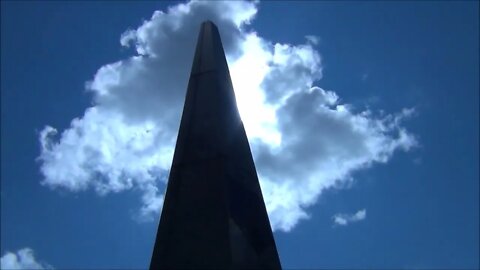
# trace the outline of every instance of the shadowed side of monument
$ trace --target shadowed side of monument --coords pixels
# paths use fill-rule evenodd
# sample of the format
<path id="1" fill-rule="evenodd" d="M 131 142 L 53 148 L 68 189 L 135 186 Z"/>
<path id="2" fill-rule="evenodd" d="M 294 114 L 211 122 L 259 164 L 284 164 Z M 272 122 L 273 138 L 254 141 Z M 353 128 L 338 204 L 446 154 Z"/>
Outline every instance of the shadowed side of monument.
<path id="1" fill-rule="evenodd" d="M 172 165 L 151 262 L 149 269 L 281 269 L 280 263 L 247 137 L 237 107 L 232 84 L 218 29 L 211 21 L 202 23 L 194 58 Z"/>

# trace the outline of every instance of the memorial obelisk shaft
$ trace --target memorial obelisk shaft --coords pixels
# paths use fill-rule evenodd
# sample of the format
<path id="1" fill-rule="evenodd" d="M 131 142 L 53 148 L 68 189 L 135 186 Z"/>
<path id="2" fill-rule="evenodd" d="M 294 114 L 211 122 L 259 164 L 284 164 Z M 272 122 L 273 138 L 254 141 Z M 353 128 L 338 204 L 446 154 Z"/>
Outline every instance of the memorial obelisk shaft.
<path id="1" fill-rule="evenodd" d="M 202 23 L 194 58 L 183 112 L 163 207 L 150 266 L 150 270 L 159 269 L 280 269 L 281 267 L 248 141 L 237 107 L 234 92 L 218 29 L 211 21 Z"/>

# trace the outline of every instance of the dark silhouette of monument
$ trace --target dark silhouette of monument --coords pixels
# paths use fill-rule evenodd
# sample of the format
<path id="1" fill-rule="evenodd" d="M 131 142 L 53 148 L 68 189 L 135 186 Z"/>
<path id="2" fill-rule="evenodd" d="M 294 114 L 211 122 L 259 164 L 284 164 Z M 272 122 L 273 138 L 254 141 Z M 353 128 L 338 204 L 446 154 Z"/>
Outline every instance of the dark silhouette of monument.
<path id="1" fill-rule="evenodd" d="M 279 259 L 245 130 L 238 111 L 232 84 L 218 29 L 211 21 L 202 23 L 194 58 L 181 122 L 161 216 L 150 266 L 150 270 L 157 269 L 281 269 Z"/>

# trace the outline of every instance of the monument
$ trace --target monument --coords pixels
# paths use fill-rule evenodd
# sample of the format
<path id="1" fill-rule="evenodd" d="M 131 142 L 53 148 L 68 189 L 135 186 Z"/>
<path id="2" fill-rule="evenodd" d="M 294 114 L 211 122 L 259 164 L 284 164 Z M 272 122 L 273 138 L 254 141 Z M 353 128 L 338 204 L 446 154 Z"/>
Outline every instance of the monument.
<path id="1" fill-rule="evenodd" d="M 282 269 L 266 210 L 248 140 L 237 107 L 231 80 L 218 29 L 212 22 L 208 21 L 202 23 L 197 43 L 172 165 L 150 266 L 150 270 L 165 269 Z"/>

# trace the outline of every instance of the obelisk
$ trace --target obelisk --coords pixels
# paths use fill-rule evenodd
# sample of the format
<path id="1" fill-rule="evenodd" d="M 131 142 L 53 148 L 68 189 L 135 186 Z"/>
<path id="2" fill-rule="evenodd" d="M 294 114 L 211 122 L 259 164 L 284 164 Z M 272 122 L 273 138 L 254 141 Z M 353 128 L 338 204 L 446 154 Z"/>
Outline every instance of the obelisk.
<path id="1" fill-rule="evenodd" d="M 149 269 L 281 269 L 281 266 L 247 137 L 237 107 L 232 84 L 218 29 L 211 21 L 202 22 L 198 39 L 190 77 L 173 160 L 151 262 Z"/>

